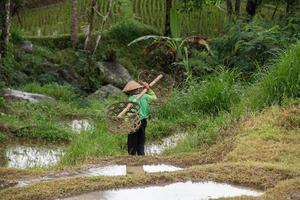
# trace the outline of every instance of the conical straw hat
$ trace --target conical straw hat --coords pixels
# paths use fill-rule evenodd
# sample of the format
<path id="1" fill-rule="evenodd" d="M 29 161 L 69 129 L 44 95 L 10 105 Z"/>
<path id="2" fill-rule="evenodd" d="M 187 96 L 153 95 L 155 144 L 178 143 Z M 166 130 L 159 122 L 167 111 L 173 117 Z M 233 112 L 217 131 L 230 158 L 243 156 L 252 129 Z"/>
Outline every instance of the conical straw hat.
<path id="1" fill-rule="evenodd" d="M 135 81 L 133 80 L 130 81 L 129 81 L 123 89 L 123 92 L 126 92 L 141 88 L 144 87 Z"/>

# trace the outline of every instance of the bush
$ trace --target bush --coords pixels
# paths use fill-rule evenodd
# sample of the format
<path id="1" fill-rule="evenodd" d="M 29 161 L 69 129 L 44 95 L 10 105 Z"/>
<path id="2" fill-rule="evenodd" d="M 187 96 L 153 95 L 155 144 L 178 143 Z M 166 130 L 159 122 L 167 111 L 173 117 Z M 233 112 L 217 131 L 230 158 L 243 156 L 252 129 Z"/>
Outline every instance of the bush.
<path id="1" fill-rule="evenodd" d="M 227 35 L 217 38 L 213 41 L 211 46 L 219 60 L 221 62 L 225 65 L 231 68 L 238 68 L 245 74 L 251 74 L 256 71 L 257 67 L 265 67 L 269 65 L 271 60 L 275 58 L 280 52 L 298 39 L 300 39 L 298 32 L 300 31 L 300 27 L 295 20 L 291 20 L 287 25 L 284 24 L 280 26 L 264 23 L 261 21 L 253 21 L 250 23 L 246 23 L 238 22 L 227 26 Z"/>
<path id="2" fill-rule="evenodd" d="M 151 34 L 155 34 L 156 32 L 152 29 L 136 21 L 123 21 L 119 23 L 118 23 L 111 28 L 108 32 L 107 35 L 123 44 L 127 45 L 129 43 L 135 39 L 142 36 Z"/>
<path id="3" fill-rule="evenodd" d="M 262 108 L 276 103 L 281 104 L 284 98 L 300 98 L 300 42 L 299 42 L 280 57 L 278 61 L 272 69 L 265 75 L 262 78 L 258 83 L 252 90 L 249 96 L 252 108 Z"/>

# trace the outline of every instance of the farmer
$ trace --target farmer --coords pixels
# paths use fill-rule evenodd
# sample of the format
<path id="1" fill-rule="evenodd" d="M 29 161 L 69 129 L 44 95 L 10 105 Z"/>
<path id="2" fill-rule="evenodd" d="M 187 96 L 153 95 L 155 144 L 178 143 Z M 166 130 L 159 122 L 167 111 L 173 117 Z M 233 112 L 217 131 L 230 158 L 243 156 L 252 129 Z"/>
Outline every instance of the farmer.
<path id="1" fill-rule="evenodd" d="M 127 83 L 123 90 L 123 92 L 124 92 L 129 95 L 129 101 L 136 102 L 138 103 L 140 107 L 140 111 L 139 115 L 141 123 L 141 125 L 136 131 L 129 134 L 127 143 L 128 149 L 128 154 L 133 155 L 145 155 L 144 149 L 145 141 L 145 130 L 147 125 L 147 121 L 149 109 L 149 102 L 154 101 L 158 98 L 157 97 L 155 93 L 151 89 L 148 83 L 144 82 L 142 83 L 143 85 L 140 84 L 135 81 L 132 80 Z M 142 96 L 137 102 L 136 97 L 145 87 L 147 89 L 147 93 Z"/>

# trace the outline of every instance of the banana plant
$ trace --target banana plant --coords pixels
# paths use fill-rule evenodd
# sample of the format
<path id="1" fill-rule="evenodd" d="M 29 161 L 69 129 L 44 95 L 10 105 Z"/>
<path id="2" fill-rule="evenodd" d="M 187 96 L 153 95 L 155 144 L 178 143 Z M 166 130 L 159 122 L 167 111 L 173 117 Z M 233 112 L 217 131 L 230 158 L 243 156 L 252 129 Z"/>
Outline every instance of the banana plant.
<path id="1" fill-rule="evenodd" d="M 138 38 L 129 43 L 128 46 L 130 46 L 136 43 L 147 40 L 153 40 L 153 42 L 149 45 L 144 48 L 143 53 L 145 55 L 147 55 L 154 50 L 161 47 L 167 47 L 168 51 L 168 53 L 172 54 L 174 59 L 172 65 L 176 66 L 177 65 L 181 66 L 184 68 L 186 76 L 186 80 L 188 80 L 192 79 L 192 71 L 190 66 L 189 63 L 188 46 L 192 44 L 197 44 L 195 45 L 201 46 L 207 49 L 207 51 L 211 53 L 208 43 L 206 42 L 206 38 L 202 36 L 190 36 L 183 39 L 184 38 L 173 38 L 165 36 L 150 35 L 146 35 Z"/>

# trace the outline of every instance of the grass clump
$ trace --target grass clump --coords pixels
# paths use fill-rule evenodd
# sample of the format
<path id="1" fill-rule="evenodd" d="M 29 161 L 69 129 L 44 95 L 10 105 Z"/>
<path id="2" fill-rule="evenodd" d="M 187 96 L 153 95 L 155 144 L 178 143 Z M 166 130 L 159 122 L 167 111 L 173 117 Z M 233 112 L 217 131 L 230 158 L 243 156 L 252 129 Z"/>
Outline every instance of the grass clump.
<path id="1" fill-rule="evenodd" d="M 25 137 L 29 138 L 46 140 L 51 141 L 67 141 L 71 140 L 72 136 L 72 134 L 61 124 L 57 124 L 57 122 L 45 122 L 39 121 L 38 120 L 37 125 L 27 126 L 29 127 L 24 127 L 16 131 L 16 136 L 21 137 Z"/>
<path id="2" fill-rule="evenodd" d="M 74 138 L 73 142 L 70 145 L 66 153 L 62 159 L 60 164 L 67 165 L 71 165 L 82 162 L 88 160 L 92 160 L 98 157 L 105 156 L 111 156 L 120 155 L 124 150 L 125 141 L 126 137 L 123 135 L 113 135 L 106 129 L 105 122 L 99 121 L 95 126 L 95 128 L 91 131 L 83 133 Z"/>
<path id="3" fill-rule="evenodd" d="M 8 136 L 5 134 L 0 132 L 0 142 L 3 142 L 8 139 Z"/>
<path id="4" fill-rule="evenodd" d="M 184 96 L 186 97 L 185 101 L 186 105 L 190 110 L 194 110 L 200 112 L 211 115 L 216 115 L 220 111 L 224 110 L 229 111 L 231 106 L 239 101 L 239 97 L 237 88 L 235 82 L 236 75 L 235 72 L 226 71 L 209 78 L 201 84 L 192 84 L 189 88 L 187 94 Z"/>
<path id="5" fill-rule="evenodd" d="M 273 68 L 265 75 L 262 78 L 254 88 L 250 96 L 250 103 L 252 108 L 260 109 L 264 107 L 269 106 L 273 104 L 281 104 L 285 98 L 300 98 L 300 43 L 298 43 L 280 57 L 280 58 Z"/>
<path id="6" fill-rule="evenodd" d="M 47 95 L 53 97 L 58 100 L 67 101 L 65 102 L 70 102 L 75 99 L 79 97 L 78 91 L 73 87 L 70 85 L 60 85 L 56 83 L 54 83 L 43 85 L 42 85 L 38 83 L 34 82 L 25 85 L 21 87 L 21 91 L 22 90 L 29 92 Z"/>

